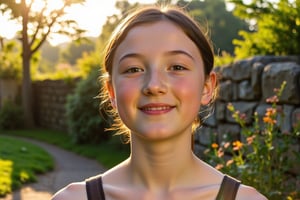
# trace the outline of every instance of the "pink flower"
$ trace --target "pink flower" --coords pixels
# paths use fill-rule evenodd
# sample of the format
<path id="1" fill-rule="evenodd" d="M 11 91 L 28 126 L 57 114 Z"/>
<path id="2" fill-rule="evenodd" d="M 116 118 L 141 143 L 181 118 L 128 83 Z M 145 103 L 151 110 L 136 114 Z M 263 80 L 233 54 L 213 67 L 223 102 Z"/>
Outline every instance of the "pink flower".
<path id="1" fill-rule="evenodd" d="M 219 165 L 215 166 L 215 169 L 219 170 L 223 168 L 225 166 L 222 164 L 217 164 Z"/>
<path id="2" fill-rule="evenodd" d="M 230 146 L 230 142 L 226 142 L 224 145 L 225 150 L 226 149 Z"/>
<path id="3" fill-rule="evenodd" d="M 226 166 L 228 166 L 232 164 L 233 164 L 234 161 L 231 159 L 232 160 L 228 160 L 226 163 Z"/>
<path id="4" fill-rule="evenodd" d="M 247 140 L 247 144 L 250 145 L 252 144 L 254 139 L 255 139 L 256 136 L 254 135 L 249 137 L 245 140 Z"/>
<path id="5" fill-rule="evenodd" d="M 268 103 L 275 103 L 279 102 L 279 100 L 277 96 L 275 94 L 274 96 L 267 98 L 266 101 Z"/>

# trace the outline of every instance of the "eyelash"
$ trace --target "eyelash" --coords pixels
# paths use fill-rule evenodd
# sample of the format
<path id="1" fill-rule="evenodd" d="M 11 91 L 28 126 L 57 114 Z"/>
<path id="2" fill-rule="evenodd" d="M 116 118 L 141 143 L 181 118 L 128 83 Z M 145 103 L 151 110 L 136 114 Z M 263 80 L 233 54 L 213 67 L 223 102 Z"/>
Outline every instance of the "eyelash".
<path id="1" fill-rule="evenodd" d="M 171 70 L 178 71 L 186 70 L 187 68 L 181 65 L 180 65 L 176 64 L 178 65 L 173 65 L 169 68 L 171 68 Z"/>
<path id="2" fill-rule="evenodd" d="M 141 68 L 137 67 L 131 67 L 124 72 L 125 73 L 135 73 L 141 72 L 145 71 Z"/>
<path id="3" fill-rule="evenodd" d="M 125 70 L 124 73 L 132 74 L 135 73 L 144 72 L 144 69 L 137 67 L 133 67 L 135 66 L 131 67 Z M 172 71 L 180 71 L 187 70 L 187 68 L 181 65 L 177 64 L 170 66 L 169 70 Z"/>

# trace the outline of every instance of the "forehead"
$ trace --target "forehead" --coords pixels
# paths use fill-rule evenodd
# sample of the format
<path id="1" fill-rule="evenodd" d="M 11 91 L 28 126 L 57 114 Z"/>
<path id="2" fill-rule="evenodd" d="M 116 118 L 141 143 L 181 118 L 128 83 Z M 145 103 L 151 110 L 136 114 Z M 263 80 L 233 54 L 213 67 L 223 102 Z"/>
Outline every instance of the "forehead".
<path id="1" fill-rule="evenodd" d="M 195 44 L 185 33 L 180 27 L 176 25 L 172 22 L 167 20 L 162 20 L 157 22 L 151 23 L 142 24 L 134 27 L 128 32 L 126 36 L 117 48 L 114 58 L 118 58 L 124 52 L 132 51 L 132 53 L 160 53 L 165 51 L 176 50 L 185 50 L 189 52 L 202 61 L 200 51 Z"/>

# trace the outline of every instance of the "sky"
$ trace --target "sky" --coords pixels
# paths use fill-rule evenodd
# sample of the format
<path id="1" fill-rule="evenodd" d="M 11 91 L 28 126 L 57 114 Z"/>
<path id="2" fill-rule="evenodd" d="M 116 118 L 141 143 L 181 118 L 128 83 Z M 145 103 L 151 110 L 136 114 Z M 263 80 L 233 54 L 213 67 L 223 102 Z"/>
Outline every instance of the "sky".
<path id="1" fill-rule="evenodd" d="M 77 5 L 68 10 L 66 10 L 68 13 L 67 17 L 76 20 L 80 28 L 87 30 L 87 36 L 91 36 L 96 37 L 100 34 L 102 26 L 106 21 L 107 17 L 118 12 L 115 7 L 116 0 L 107 0 L 103 1 L 95 0 L 88 0 L 82 5 Z M 15 22 L 8 20 L 7 16 L 0 15 L 0 36 L 10 39 L 14 37 L 17 30 L 20 29 L 20 25 Z M 67 38 L 63 37 L 55 37 L 50 40 L 51 45 L 56 45 L 63 42 L 66 42 Z M 143 3 L 153 3 L 157 0 L 129 0 L 130 3 L 138 2 Z M 49 0 L 49 7 L 54 6 L 52 7 L 59 6 L 59 0 Z M 39 9 L 38 3 L 35 8 Z M 39 0 L 35 0 L 38 2 Z"/>
<path id="2" fill-rule="evenodd" d="M 86 36 L 98 37 L 100 35 L 103 24 L 106 22 L 108 16 L 118 13 L 118 11 L 115 7 L 116 0 L 85 0 L 85 4 L 84 2 L 83 5 L 78 4 L 71 7 L 66 10 L 67 14 L 66 18 L 73 19 L 77 22 L 80 28 L 87 30 Z M 11 39 L 15 36 L 16 31 L 21 29 L 21 25 L 8 19 L 8 16 L 4 16 L 0 12 L 0 37 Z M 57 45 L 61 43 L 69 41 L 69 39 L 65 36 L 53 36 L 47 40 L 53 45 Z M 49 4 L 49 9 L 58 8 L 62 6 L 62 0 L 46 0 Z M 147 4 L 155 3 L 158 0 L 128 0 L 128 2 L 133 3 L 137 2 Z M 34 9 L 39 10 L 41 9 L 41 5 L 38 4 L 44 1 L 42 0 L 35 0 L 35 4 Z M 16 1 L 21 1 L 19 0 L 13 0 Z"/>

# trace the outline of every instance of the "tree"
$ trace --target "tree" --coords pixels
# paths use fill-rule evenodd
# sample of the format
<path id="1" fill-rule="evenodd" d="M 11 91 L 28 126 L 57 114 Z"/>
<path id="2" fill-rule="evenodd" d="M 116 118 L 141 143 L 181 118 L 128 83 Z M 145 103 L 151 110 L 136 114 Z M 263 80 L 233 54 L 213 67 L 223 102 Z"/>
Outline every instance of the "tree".
<path id="1" fill-rule="evenodd" d="M 80 44 L 76 42 L 72 42 L 68 44 L 68 46 L 64 49 L 60 51 L 60 57 L 61 61 L 66 62 L 72 65 L 75 65 L 77 60 L 83 56 L 83 54 L 90 53 L 88 52 L 94 51 L 95 47 L 93 40 L 95 39 L 91 38 L 84 41 L 83 40 Z"/>
<path id="2" fill-rule="evenodd" d="M 208 27 L 208 31 L 212 40 L 216 55 L 223 51 L 230 52 L 228 53 L 232 54 L 234 50 L 234 45 L 232 44 L 232 40 L 239 37 L 238 34 L 239 30 L 247 30 L 247 24 L 242 20 L 234 16 L 232 12 L 226 10 L 226 6 L 224 0 L 193 0 L 191 1 L 179 0 L 177 4 L 181 6 L 186 8 L 193 17 L 201 24 Z"/>
<path id="3" fill-rule="evenodd" d="M 3 13 L 8 12 L 11 16 L 11 18 L 19 20 L 22 25 L 22 29 L 18 36 L 22 43 L 22 106 L 24 114 L 25 124 L 28 127 L 34 127 L 34 122 L 32 106 L 32 89 L 30 71 L 30 61 L 32 57 L 46 40 L 50 34 L 54 33 L 63 34 L 71 37 L 76 40 L 85 31 L 78 28 L 77 23 L 72 20 L 64 19 L 65 9 L 73 4 L 82 2 L 85 0 L 63 0 L 60 8 L 51 10 L 47 10 L 49 0 L 39 0 L 39 4 L 43 5 L 41 9 L 38 10 L 32 9 L 37 0 L 21 0 L 17 1 L 13 0 L 0 0 L 0 8 Z"/>
<path id="4" fill-rule="evenodd" d="M 240 31 L 240 35 L 244 38 L 241 40 L 234 40 L 234 44 L 236 45 L 235 51 L 237 58 L 243 58 L 255 55 L 287 55 L 300 54 L 300 0 L 280 0 L 272 2 L 265 0 L 252 0 L 251 2 L 247 3 L 241 0 L 235 0 L 231 2 L 235 4 L 234 14 L 248 22 L 252 32 Z"/>
<path id="5" fill-rule="evenodd" d="M 102 56 L 103 54 L 104 48 L 108 41 L 111 34 L 120 22 L 122 19 L 128 15 L 128 11 L 134 8 L 140 4 L 138 3 L 131 4 L 127 1 L 121 0 L 117 0 L 115 6 L 120 12 L 107 17 L 107 19 L 105 23 L 102 27 L 102 31 L 96 43 L 96 47 L 95 51 L 83 54 L 83 57 L 77 60 L 77 64 L 82 71 L 84 75 L 87 75 L 93 69 L 101 66 L 103 58 Z"/>
<path id="6" fill-rule="evenodd" d="M 55 71 L 55 67 L 59 60 L 59 55 L 60 47 L 58 46 L 52 46 L 47 40 L 42 46 L 40 49 L 41 54 L 41 58 L 37 69 L 39 73 L 44 73 L 53 72 Z"/>
<path id="7" fill-rule="evenodd" d="M 108 17 L 107 18 L 106 23 L 103 25 L 101 35 L 100 33 L 99 40 L 97 45 L 98 47 L 98 51 L 99 49 L 101 53 L 103 50 L 103 48 L 107 42 L 111 34 L 123 18 L 124 18 L 128 15 L 128 11 L 138 6 L 140 4 L 138 3 L 130 4 L 128 1 L 118 0 L 117 1 L 115 5 L 115 6 L 120 12 L 120 13 L 112 15 Z"/>
<path id="8" fill-rule="evenodd" d="M 18 50 L 20 49 L 20 45 L 14 41 L 4 42 L 4 39 L 0 37 L 0 44 L 1 42 L 0 49 L 0 78 L 3 79 L 13 79 L 20 80 L 21 76 L 21 58 L 19 58 L 19 54 Z"/>

